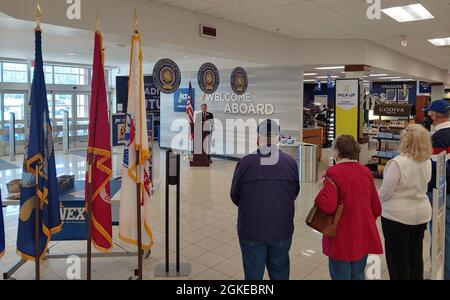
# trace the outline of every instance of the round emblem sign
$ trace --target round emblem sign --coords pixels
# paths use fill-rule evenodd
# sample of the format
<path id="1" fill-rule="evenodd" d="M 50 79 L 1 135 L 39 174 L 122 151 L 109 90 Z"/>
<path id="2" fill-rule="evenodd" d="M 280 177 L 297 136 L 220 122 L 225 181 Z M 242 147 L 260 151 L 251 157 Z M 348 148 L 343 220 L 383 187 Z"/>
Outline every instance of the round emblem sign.
<path id="1" fill-rule="evenodd" d="M 198 83 L 202 91 L 207 94 L 211 94 L 215 92 L 218 88 L 220 83 L 220 77 L 219 72 L 217 68 L 214 64 L 210 63 L 204 63 L 200 68 L 198 75 Z"/>
<path id="2" fill-rule="evenodd" d="M 166 94 L 171 94 L 175 92 L 179 88 L 181 80 L 181 73 L 179 68 L 177 64 L 173 61 L 169 59 L 163 59 L 158 61 L 155 66 L 153 72 L 153 78 L 155 86 L 157 89 Z"/>
<path id="3" fill-rule="evenodd" d="M 231 86 L 233 91 L 238 95 L 242 95 L 247 91 L 248 85 L 248 77 L 246 72 L 243 68 L 239 67 L 238 67 L 233 70 L 233 71 L 231 75 Z"/>

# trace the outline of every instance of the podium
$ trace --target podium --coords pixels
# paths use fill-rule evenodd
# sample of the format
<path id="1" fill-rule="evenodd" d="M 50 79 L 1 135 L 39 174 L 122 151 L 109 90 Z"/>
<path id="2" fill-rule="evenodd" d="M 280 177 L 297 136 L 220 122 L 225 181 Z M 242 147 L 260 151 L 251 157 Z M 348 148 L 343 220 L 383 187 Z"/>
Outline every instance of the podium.
<path id="1" fill-rule="evenodd" d="M 194 137 L 193 140 L 193 150 L 194 148 L 193 160 L 190 161 L 190 167 L 210 167 L 211 163 L 207 153 L 204 148 L 205 140 L 208 140 L 210 135 L 213 133 L 209 130 L 204 130 L 204 125 L 208 125 L 205 123 L 199 122 L 194 125 L 196 126 L 191 126 L 191 131 Z M 200 134 L 199 130 L 194 129 L 201 129 L 201 145 L 198 145 L 200 142 L 198 135 Z M 209 146 L 209 140 L 207 144 Z"/>

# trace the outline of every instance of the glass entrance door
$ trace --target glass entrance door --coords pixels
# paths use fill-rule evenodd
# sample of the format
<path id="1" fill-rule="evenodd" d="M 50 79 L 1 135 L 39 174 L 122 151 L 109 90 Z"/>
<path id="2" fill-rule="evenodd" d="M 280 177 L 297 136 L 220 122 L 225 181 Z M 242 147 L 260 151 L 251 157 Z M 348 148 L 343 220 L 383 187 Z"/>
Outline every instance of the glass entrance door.
<path id="1" fill-rule="evenodd" d="M 0 94 L 0 106 L 2 113 L 0 117 L 1 122 L 0 123 L 0 132 L 1 138 L 0 143 L 4 145 L 1 145 L 1 147 L 5 148 L 9 142 L 9 129 L 10 123 L 11 113 L 14 113 L 15 123 L 15 137 L 16 153 L 22 151 L 21 149 L 23 149 L 25 140 L 25 124 L 27 111 L 26 111 L 28 99 L 27 98 L 27 93 L 22 91 L 5 91 Z"/>
<path id="2" fill-rule="evenodd" d="M 54 93 L 52 98 L 52 104 L 53 108 L 49 109 L 52 113 L 53 117 L 52 118 L 54 126 L 55 137 L 56 143 L 63 145 L 62 144 L 63 136 L 63 132 L 64 112 L 68 111 L 69 125 L 69 149 L 75 148 L 75 143 L 74 135 L 75 137 L 75 132 L 73 124 L 73 111 L 74 93 Z"/>
<path id="3" fill-rule="evenodd" d="M 88 133 L 89 119 L 89 115 L 90 93 L 75 93 L 75 110 L 76 116 L 74 119 L 75 133 L 75 148 L 86 148 L 88 145 Z"/>

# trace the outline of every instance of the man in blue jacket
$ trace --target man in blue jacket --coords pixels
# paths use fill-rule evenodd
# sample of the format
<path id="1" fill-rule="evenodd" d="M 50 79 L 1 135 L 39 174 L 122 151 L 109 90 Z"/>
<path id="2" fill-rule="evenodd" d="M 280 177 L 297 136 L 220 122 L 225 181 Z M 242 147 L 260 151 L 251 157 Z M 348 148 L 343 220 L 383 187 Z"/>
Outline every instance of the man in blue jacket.
<path id="1" fill-rule="evenodd" d="M 433 154 L 432 159 L 432 178 L 429 184 L 428 193 L 431 201 L 432 199 L 432 193 L 434 188 L 437 188 L 436 183 L 436 159 L 438 154 L 444 151 L 447 153 L 446 160 L 446 177 L 447 185 L 446 206 L 445 251 L 444 274 L 444 280 L 450 280 L 450 104 L 447 100 L 443 99 L 441 100 L 435 101 L 427 108 L 423 111 L 427 112 L 432 121 L 435 131 L 432 137 Z"/>
<path id="2" fill-rule="evenodd" d="M 241 249 L 246 280 L 262 280 L 266 266 L 271 280 L 288 280 L 290 272 L 289 250 L 291 246 L 294 227 L 295 202 L 300 190 L 299 175 L 297 162 L 290 156 L 280 151 L 275 144 L 279 142 L 280 127 L 273 120 L 266 120 L 258 126 L 258 150 L 240 160 L 236 167 L 231 188 L 231 199 L 238 208 L 238 221 L 237 226 Z"/>

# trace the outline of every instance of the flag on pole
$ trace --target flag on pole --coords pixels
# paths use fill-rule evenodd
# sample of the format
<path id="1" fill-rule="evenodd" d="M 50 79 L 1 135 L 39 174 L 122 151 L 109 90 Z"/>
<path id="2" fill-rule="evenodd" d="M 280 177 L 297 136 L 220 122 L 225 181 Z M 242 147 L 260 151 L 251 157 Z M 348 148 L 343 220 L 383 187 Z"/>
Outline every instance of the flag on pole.
<path id="1" fill-rule="evenodd" d="M 122 173 L 122 182 L 120 200 L 119 236 L 123 241 L 137 246 L 138 241 L 137 214 L 137 202 L 136 198 L 137 190 L 137 184 L 139 181 L 141 194 L 140 197 L 141 202 L 142 246 L 144 250 L 148 250 L 153 244 L 152 232 L 150 228 L 150 220 L 151 216 L 150 205 L 150 195 L 149 160 L 151 156 L 147 131 L 147 125 L 146 106 L 144 100 L 144 88 L 142 64 L 142 54 L 140 33 L 136 32 L 132 37 L 129 83 L 128 105 L 126 119 L 126 137 Z"/>
<path id="2" fill-rule="evenodd" d="M 1 190 L 0 192 L 0 259 L 3 257 L 5 248 L 5 238 L 4 229 L 3 212 L 2 199 L 1 194 Z"/>
<path id="3" fill-rule="evenodd" d="M 112 219 L 110 193 L 110 182 L 112 175 L 112 168 L 110 138 L 105 77 L 104 76 L 104 69 L 102 39 L 102 34 L 97 30 L 95 37 L 94 55 L 91 98 L 89 126 L 88 163 L 90 155 L 92 156 L 91 183 L 92 200 L 91 205 L 92 210 L 91 233 L 93 245 L 100 251 L 107 252 L 112 249 Z M 89 198 L 88 191 L 88 187 L 89 169 L 86 175 L 86 202 Z"/>
<path id="4" fill-rule="evenodd" d="M 29 106 L 29 119 L 27 140 L 25 146 L 22 180 L 17 245 L 17 252 L 25 259 L 31 260 L 37 256 L 41 257 L 45 255 L 52 234 L 58 233 L 61 229 L 60 206 L 59 202 L 56 170 L 52 134 L 52 129 L 49 114 L 42 56 L 41 32 L 38 28 L 35 32 L 35 66 Z M 40 253 L 35 253 L 35 197 L 38 197 L 40 205 L 40 218 L 41 222 L 38 229 L 40 233 Z M 38 172 L 38 187 L 35 183 L 37 170 Z"/>
<path id="5" fill-rule="evenodd" d="M 193 139 L 194 135 L 193 131 L 194 115 L 194 111 L 192 103 L 193 95 L 192 85 L 190 81 L 189 84 L 189 93 L 187 98 L 186 111 L 186 112 L 188 116 L 189 122 L 191 129 L 191 134 L 190 138 Z"/>

